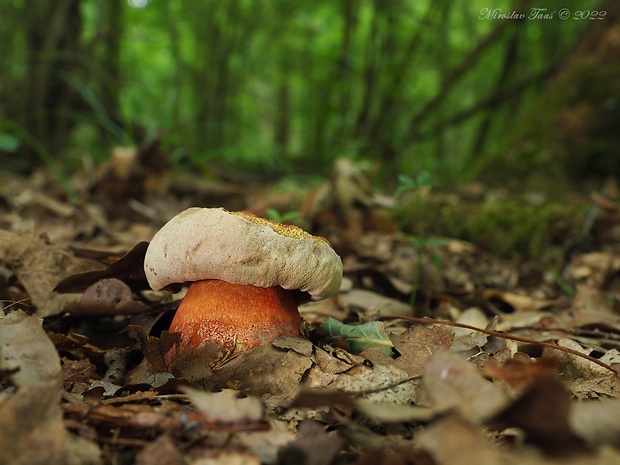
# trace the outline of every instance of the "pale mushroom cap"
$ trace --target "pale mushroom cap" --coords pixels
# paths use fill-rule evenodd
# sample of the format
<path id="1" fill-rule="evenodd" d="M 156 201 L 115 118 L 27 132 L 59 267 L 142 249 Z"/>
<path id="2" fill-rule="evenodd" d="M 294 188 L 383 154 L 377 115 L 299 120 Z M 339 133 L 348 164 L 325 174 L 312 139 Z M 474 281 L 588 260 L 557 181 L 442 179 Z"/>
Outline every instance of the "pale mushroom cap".
<path id="1" fill-rule="evenodd" d="M 285 289 L 298 290 L 309 293 L 313 300 L 320 300 L 336 293 L 340 288 L 343 270 L 340 258 L 325 239 L 313 236 L 297 227 L 281 225 L 246 213 L 233 213 L 220 208 L 200 208 L 194 207 L 179 213 L 157 232 L 148 247 L 145 258 L 145 274 L 152 289 L 159 290 L 171 284 L 211 279 L 218 279 L 232 283 L 267 287 L 280 286 Z"/>

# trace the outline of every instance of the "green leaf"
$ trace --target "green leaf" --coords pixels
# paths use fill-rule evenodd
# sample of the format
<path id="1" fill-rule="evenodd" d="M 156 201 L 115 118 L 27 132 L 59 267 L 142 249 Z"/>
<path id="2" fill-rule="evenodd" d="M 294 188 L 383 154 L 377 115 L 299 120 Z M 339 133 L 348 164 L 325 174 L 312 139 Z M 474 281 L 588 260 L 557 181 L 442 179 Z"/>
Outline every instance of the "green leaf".
<path id="1" fill-rule="evenodd" d="M 428 250 L 431 257 L 433 264 L 437 270 L 441 270 L 442 268 L 442 263 L 440 255 L 439 255 L 435 249 L 432 248 Z"/>
<path id="2" fill-rule="evenodd" d="M 322 324 L 321 328 L 331 337 L 341 336 L 345 337 L 350 352 L 356 354 L 370 347 L 379 347 L 383 353 L 391 356 L 393 346 L 382 322 L 374 321 L 358 325 L 347 325 L 329 316 Z"/>
<path id="3" fill-rule="evenodd" d="M 8 133 L 0 132 L 0 151 L 8 152 L 9 153 L 13 153 L 17 151 L 21 144 L 21 141 L 17 138 Z"/>
<path id="4" fill-rule="evenodd" d="M 276 209 L 272 207 L 268 207 L 265 211 L 265 217 L 270 220 L 285 224 L 294 224 L 299 222 L 302 218 L 300 212 L 295 210 L 287 212 L 282 214 Z"/>
<path id="5" fill-rule="evenodd" d="M 403 174 L 399 174 L 398 178 L 399 184 L 396 190 L 394 195 L 397 197 L 404 193 L 414 191 L 418 188 L 414 179 L 408 176 Z"/>
<path id="6" fill-rule="evenodd" d="M 268 207 L 265 211 L 265 217 L 269 220 L 279 222 L 281 222 L 282 218 L 282 216 L 278 210 L 274 208 L 270 207 Z"/>

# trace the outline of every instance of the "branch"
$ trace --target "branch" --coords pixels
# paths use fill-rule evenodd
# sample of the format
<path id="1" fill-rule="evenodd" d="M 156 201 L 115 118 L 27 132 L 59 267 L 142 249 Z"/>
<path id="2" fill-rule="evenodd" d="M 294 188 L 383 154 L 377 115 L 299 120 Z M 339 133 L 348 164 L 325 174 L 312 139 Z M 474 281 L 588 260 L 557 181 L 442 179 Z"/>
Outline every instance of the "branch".
<path id="1" fill-rule="evenodd" d="M 575 356 L 580 357 L 598 365 L 618 375 L 617 371 L 609 365 L 595 358 L 576 350 L 564 347 L 552 342 L 540 341 L 526 337 L 518 336 L 503 332 L 484 329 L 461 323 L 452 322 L 425 317 L 421 318 L 401 316 L 385 316 L 378 319 L 382 321 L 399 319 L 413 322 L 421 324 L 438 324 L 448 326 L 463 328 L 483 333 L 489 335 L 505 339 L 517 341 L 550 348 L 571 354 Z"/>

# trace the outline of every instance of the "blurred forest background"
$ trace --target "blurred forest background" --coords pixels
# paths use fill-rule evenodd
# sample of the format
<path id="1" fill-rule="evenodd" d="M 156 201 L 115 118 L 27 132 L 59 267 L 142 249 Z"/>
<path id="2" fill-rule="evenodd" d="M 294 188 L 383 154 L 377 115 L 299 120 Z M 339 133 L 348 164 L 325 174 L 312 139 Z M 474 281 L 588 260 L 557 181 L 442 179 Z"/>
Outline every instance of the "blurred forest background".
<path id="1" fill-rule="evenodd" d="M 62 177 L 86 164 L 105 163 L 114 146 L 143 146 L 155 143 L 175 169 L 209 174 L 216 170 L 247 172 L 269 179 L 297 175 L 327 175 L 340 156 L 373 167 L 377 182 L 390 186 L 399 176 L 428 172 L 443 185 L 453 186 L 474 180 L 506 186 L 578 186 L 620 173 L 620 1 L 570 0 L 555 1 L 505 0 L 438 1 L 426 0 L 209 0 L 174 2 L 159 0 L 58 0 L 53 2 L 3 0 L 0 5 L 0 149 L 7 170 L 26 173 L 44 164 Z M 523 20 L 498 18 L 514 12 L 526 14 Z M 535 7 L 551 17 L 530 19 Z M 558 16 L 563 7 L 571 13 L 565 21 Z"/>

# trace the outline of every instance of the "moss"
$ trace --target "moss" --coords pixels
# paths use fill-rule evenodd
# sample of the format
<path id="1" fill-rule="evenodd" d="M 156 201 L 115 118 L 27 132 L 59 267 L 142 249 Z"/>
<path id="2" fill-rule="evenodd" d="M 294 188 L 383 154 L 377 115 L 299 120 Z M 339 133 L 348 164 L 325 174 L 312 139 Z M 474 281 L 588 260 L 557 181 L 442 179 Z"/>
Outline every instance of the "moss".
<path id="1" fill-rule="evenodd" d="M 423 224 L 416 224 L 414 219 L 419 217 L 414 210 L 414 204 L 408 202 L 394 209 L 394 217 L 405 231 L 418 235 L 427 231 L 430 235 L 453 237 L 472 242 L 500 258 L 511 258 L 534 259 L 540 262 L 549 262 L 557 258 L 568 244 L 579 234 L 587 215 L 588 205 L 568 205 L 560 203 L 550 203 L 538 206 L 514 200 L 461 204 L 443 204 L 439 199 L 428 199 L 422 207 Z"/>

